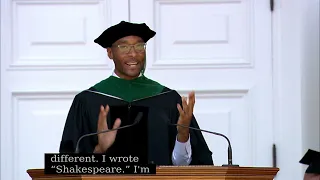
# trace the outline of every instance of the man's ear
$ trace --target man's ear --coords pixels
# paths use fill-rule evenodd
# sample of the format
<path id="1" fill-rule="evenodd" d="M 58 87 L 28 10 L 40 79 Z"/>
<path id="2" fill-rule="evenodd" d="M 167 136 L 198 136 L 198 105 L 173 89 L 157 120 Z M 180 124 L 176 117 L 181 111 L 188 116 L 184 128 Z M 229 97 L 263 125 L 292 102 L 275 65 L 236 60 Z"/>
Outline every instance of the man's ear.
<path id="1" fill-rule="evenodd" d="M 111 48 L 108 47 L 107 49 L 108 57 L 111 59 L 113 59 L 113 54 Z"/>

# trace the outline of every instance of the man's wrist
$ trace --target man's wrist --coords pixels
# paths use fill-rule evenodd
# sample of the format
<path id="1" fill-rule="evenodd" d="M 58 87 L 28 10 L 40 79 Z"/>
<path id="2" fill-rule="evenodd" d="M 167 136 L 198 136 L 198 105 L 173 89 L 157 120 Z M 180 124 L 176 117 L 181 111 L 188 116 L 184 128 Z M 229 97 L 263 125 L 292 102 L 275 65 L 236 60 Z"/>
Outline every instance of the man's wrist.
<path id="1" fill-rule="evenodd" d="M 185 131 L 182 131 L 178 133 L 177 138 L 178 141 L 184 143 L 188 141 L 189 137 L 189 130 Z"/>
<path id="2" fill-rule="evenodd" d="M 100 146 L 99 145 L 98 143 L 95 147 L 94 152 L 95 153 L 103 153 L 103 152 Z"/>

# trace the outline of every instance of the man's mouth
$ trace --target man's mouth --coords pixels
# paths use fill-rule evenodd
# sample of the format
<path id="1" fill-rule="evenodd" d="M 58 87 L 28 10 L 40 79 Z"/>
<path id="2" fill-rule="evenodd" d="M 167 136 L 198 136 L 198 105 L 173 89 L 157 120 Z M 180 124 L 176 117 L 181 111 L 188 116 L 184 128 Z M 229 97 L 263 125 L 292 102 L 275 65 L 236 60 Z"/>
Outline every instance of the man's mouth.
<path id="1" fill-rule="evenodd" d="M 129 62 L 125 64 L 131 67 L 136 67 L 138 64 L 138 62 Z"/>

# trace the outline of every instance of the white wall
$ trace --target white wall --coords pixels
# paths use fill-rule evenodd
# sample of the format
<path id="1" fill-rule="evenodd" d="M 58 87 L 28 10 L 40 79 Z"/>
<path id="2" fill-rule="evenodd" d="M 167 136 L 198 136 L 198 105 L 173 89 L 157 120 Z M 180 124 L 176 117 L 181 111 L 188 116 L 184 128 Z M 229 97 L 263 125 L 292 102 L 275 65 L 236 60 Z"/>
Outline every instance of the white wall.
<path id="1" fill-rule="evenodd" d="M 275 44 L 274 51 L 274 90 L 275 96 L 274 100 L 275 124 L 275 134 L 274 138 L 277 145 L 278 155 L 278 167 L 280 167 L 279 175 L 284 174 L 292 177 L 285 176 L 284 180 L 290 179 L 295 180 L 302 179 L 303 171 L 305 167 L 298 163 L 300 159 L 308 148 L 319 150 L 319 146 L 320 142 L 319 137 L 319 13 L 319 0 L 275 0 L 276 9 L 274 13 L 274 40 Z M 1 0 L 2 10 L 1 25 L 4 27 L 3 15 L 7 15 L 10 8 L 11 1 L 7 0 L 5 3 Z M 7 41 L 0 43 L 3 45 L 1 55 L 5 54 L 9 54 L 10 46 Z M 6 170 L 12 171 L 10 162 L 5 162 L 10 164 L 6 167 L 2 164 L 1 170 L 4 175 Z M 1 148 L 2 153 L 1 159 L 10 158 L 12 154 L 3 154 L 4 145 Z M 6 80 L 3 76 L 3 67 L 1 81 Z M 1 28 L 3 35 L 5 29 Z M 46 98 L 43 95 L 38 98 Z M 2 99 L 7 97 L 2 95 Z M 272 156 L 267 153 L 266 156 Z"/>
<path id="2" fill-rule="evenodd" d="M 306 167 L 300 164 L 299 161 L 302 157 L 308 148 L 319 150 L 319 72 L 319 0 L 276 0 L 276 8 L 274 14 L 274 40 L 275 44 L 274 51 L 274 94 L 275 92 L 274 106 L 276 126 L 275 141 L 277 145 L 278 165 L 280 168 L 279 175 L 284 174 L 292 176 L 290 177 L 286 176 L 287 179 L 302 179 L 304 171 Z"/>
<path id="3" fill-rule="evenodd" d="M 320 126 L 319 119 L 319 55 L 320 54 L 319 49 L 319 20 L 320 22 L 319 13 L 319 0 L 308 0 L 303 3 L 302 10 L 302 32 L 301 67 L 302 75 L 301 79 L 302 87 L 302 144 L 303 152 L 310 148 L 316 150 L 320 151 L 320 135 L 319 130 Z"/>

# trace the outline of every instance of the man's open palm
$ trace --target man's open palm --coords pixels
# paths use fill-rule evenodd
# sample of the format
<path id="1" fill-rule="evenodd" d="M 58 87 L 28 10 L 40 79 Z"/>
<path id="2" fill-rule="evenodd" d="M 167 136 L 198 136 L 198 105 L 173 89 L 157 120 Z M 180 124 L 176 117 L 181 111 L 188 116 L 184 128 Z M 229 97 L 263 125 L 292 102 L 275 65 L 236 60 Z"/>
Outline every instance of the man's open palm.
<path id="1" fill-rule="evenodd" d="M 98 140 L 99 150 L 103 152 L 105 152 L 114 142 L 116 137 L 117 131 L 117 130 L 109 132 L 105 133 L 102 133 L 98 134 Z M 99 116 L 97 130 L 98 132 L 107 130 L 109 129 L 107 123 L 107 116 L 109 111 L 109 107 L 107 104 L 105 108 L 102 106 L 100 107 L 100 111 Z M 118 118 L 115 122 L 113 126 L 113 129 L 117 128 L 120 126 L 121 122 L 122 121 Z"/>
<path id="2" fill-rule="evenodd" d="M 178 124 L 181 125 L 185 126 L 189 126 L 193 117 L 193 113 L 195 102 L 195 93 L 193 90 L 189 95 L 188 100 L 186 97 L 182 97 L 182 108 L 180 104 L 177 104 L 177 107 L 180 115 L 178 120 Z M 190 129 L 179 126 L 177 126 L 178 134 L 178 140 L 184 142 L 188 140 L 189 132 L 189 130 Z"/>

